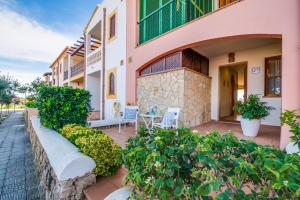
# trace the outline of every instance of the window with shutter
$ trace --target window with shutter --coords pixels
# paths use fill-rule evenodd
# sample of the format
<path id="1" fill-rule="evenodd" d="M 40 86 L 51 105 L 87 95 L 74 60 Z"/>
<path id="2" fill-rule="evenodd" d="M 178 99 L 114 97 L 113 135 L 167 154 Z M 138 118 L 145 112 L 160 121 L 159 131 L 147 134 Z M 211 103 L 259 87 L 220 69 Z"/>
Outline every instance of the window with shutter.
<path id="1" fill-rule="evenodd" d="M 272 97 L 281 96 L 281 56 L 277 56 L 273 57 L 270 57 L 265 59 L 265 96 L 270 96 Z"/>

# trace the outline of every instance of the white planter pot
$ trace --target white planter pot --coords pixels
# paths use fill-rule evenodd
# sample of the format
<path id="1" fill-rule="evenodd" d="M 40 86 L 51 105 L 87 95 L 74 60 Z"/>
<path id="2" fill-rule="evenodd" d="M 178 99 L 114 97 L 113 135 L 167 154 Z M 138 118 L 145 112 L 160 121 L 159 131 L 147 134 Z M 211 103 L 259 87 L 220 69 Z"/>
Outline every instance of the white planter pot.
<path id="1" fill-rule="evenodd" d="M 288 154 L 298 153 L 300 156 L 300 150 L 298 146 L 299 145 L 297 145 L 293 142 L 292 142 L 288 144 L 286 148 L 287 155 Z"/>
<path id="2" fill-rule="evenodd" d="M 259 119 L 252 119 L 252 120 L 241 118 L 241 125 L 243 132 L 244 135 L 250 137 L 256 137 L 260 128 L 261 122 L 261 120 Z"/>

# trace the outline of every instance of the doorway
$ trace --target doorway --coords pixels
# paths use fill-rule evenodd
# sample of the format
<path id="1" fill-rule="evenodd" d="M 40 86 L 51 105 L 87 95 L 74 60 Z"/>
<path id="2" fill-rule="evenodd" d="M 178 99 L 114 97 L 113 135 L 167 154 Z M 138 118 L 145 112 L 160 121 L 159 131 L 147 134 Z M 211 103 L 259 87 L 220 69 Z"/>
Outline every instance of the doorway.
<path id="1" fill-rule="evenodd" d="M 219 67 L 220 72 L 219 81 L 220 94 L 219 109 L 219 119 L 222 121 L 240 121 L 240 116 L 233 110 L 233 106 L 239 101 L 245 101 L 247 97 L 247 62 L 241 62 L 243 63 L 238 63 L 222 66 Z"/>

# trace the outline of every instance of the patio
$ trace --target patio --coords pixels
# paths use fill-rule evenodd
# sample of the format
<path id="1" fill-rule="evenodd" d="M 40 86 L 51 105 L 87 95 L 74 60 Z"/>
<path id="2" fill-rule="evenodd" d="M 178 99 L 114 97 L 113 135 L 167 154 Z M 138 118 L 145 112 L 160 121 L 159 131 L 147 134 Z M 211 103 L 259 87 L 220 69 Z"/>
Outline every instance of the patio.
<path id="1" fill-rule="evenodd" d="M 263 125 L 260 130 L 258 136 L 254 138 L 250 138 L 243 135 L 241 128 L 239 123 L 229 122 L 212 121 L 192 129 L 199 131 L 200 134 L 206 134 L 214 130 L 218 131 L 223 134 L 229 131 L 233 131 L 234 135 L 241 139 L 247 139 L 252 140 L 260 144 L 267 144 L 279 148 L 280 138 L 280 127 L 272 126 L 267 126 Z M 124 178 L 128 170 L 122 167 L 114 176 L 110 177 L 97 177 L 97 183 L 91 187 L 85 190 L 85 195 L 88 200 L 104 199 L 108 195 L 112 192 L 124 186 L 125 185 Z M 126 144 L 129 137 L 133 137 L 135 134 L 134 126 L 130 125 L 122 126 L 121 132 L 120 134 L 117 126 L 113 127 L 105 128 L 100 129 L 108 134 L 114 141 L 124 148 Z"/>
<path id="2" fill-rule="evenodd" d="M 219 132 L 223 134 L 229 131 L 233 132 L 235 136 L 241 139 L 245 139 L 252 140 L 259 144 L 267 144 L 279 148 L 280 144 L 280 126 L 272 126 L 262 125 L 259 132 L 258 136 L 254 138 L 247 137 L 242 134 L 242 130 L 239 123 L 233 122 L 212 121 L 207 123 L 191 129 L 199 131 L 200 134 L 206 134 L 214 130 Z M 122 126 L 121 132 L 120 134 L 117 127 L 113 127 L 101 129 L 106 133 L 112 138 L 113 138 L 115 142 L 119 144 L 124 148 L 126 145 L 128 138 L 134 136 L 135 134 L 134 126 L 128 125 L 126 127 Z"/>

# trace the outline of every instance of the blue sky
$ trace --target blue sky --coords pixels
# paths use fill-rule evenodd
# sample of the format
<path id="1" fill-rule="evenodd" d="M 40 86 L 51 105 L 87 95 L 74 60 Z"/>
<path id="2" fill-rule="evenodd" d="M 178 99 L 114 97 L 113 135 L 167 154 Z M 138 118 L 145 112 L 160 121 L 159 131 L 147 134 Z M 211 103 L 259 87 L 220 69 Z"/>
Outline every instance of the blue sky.
<path id="1" fill-rule="evenodd" d="M 14 0 L 0 0 L 0 72 L 13 76 L 23 83 L 32 81 L 35 77 L 40 76 L 49 69 L 50 64 L 66 45 L 72 45 L 82 34 L 83 29 L 94 9 L 96 5 L 103 0 Z"/>

